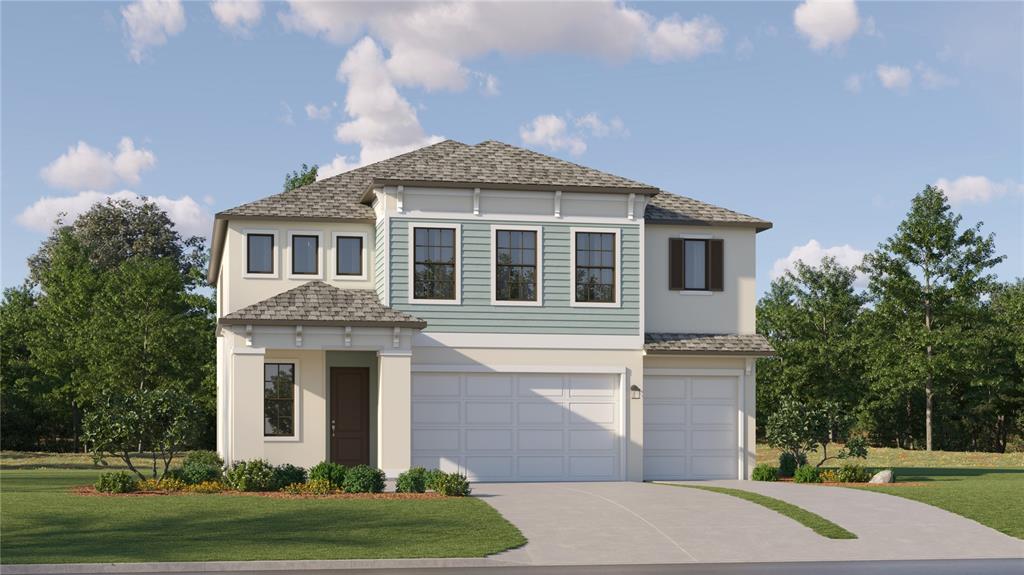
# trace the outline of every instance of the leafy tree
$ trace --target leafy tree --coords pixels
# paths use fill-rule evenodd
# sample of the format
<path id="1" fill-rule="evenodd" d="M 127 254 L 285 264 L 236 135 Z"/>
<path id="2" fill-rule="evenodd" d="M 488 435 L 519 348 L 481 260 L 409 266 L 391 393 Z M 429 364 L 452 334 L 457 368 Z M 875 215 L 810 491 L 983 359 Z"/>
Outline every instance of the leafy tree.
<path id="1" fill-rule="evenodd" d="M 1005 452 L 1011 436 L 1024 432 L 1024 280 L 1019 279 L 1015 282 L 998 285 L 986 307 L 986 335 L 981 341 L 980 358 L 974 376 L 966 387 L 960 412 L 966 416 L 962 435 L 974 441 L 966 448 Z"/>
<path id="2" fill-rule="evenodd" d="M 917 412 L 916 400 L 923 391 L 925 447 L 930 451 L 933 447 L 935 397 L 947 398 L 955 395 L 954 384 L 964 381 L 964 370 L 969 371 L 977 362 L 976 352 L 983 334 L 980 302 L 994 287 L 994 277 L 986 271 L 1004 259 L 995 255 L 994 237 L 981 235 L 981 223 L 960 232 L 961 216 L 953 214 L 942 190 L 928 185 L 912 202 L 910 211 L 900 224 L 896 233 L 865 258 L 864 269 L 869 275 L 869 294 L 873 309 L 867 316 L 869 329 L 868 376 L 877 402 L 875 420 L 884 420 L 886 416 L 897 416 L 903 402 L 908 416 Z M 904 429 L 905 439 L 914 436 L 913 431 Z"/>
<path id="3" fill-rule="evenodd" d="M 795 398 L 807 401 L 835 401 L 845 413 L 854 411 L 864 393 L 862 356 L 857 332 L 859 328 L 858 319 L 866 298 L 855 290 L 856 270 L 841 265 L 833 258 L 827 256 L 817 268 L 797 261 L 796 269 L 773 281 L 766 295 L 759 301 L 757 311 L 757 331 L 766 337 L 776 351 L 776 356 L 759 360 L 757 395 L 759 426 L 763 431 L 768 414 L 774 411 L 784 398 Z"/>
<path id="4" fill-rule="evenodd" d="M 843 447 L 832 456 L 828 456 L 828 449 L 834 438 L 846 435 L 854 419 L 836 401 L 823 401 L 811 403 L 790 398 L 783 400 L 767 419 L 766 436 L 769 445 L 792 454 L 797 461 L 805 459 L 808 454 L 816 452 L 820 448 L 822 452 L 822 459 L 818 462 L 817 467 L 832 459 L 863 458 L 867 456 L 867 444 L 864 438 L 859 436 L 849 437 Z"/>
<path id="5" fill-rule="evenodd" d="M 288 191 L 315 182 L 317 178 L 318 166 L 315 164 L 311 166 L 303 163 L 300 170 L 286 174 L 284 186 L 284 191 Z"/>

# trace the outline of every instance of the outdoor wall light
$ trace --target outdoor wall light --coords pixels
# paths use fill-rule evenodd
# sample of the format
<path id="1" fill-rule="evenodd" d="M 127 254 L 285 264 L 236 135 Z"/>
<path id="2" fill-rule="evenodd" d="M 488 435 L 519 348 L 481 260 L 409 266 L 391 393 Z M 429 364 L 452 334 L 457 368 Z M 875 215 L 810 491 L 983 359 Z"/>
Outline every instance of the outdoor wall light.
<path id="1" fill-rule="evenodd" d="M 631 395 L 632 399 L 641 399 L 641 388 L 634 384 L 630 386 Z"/>

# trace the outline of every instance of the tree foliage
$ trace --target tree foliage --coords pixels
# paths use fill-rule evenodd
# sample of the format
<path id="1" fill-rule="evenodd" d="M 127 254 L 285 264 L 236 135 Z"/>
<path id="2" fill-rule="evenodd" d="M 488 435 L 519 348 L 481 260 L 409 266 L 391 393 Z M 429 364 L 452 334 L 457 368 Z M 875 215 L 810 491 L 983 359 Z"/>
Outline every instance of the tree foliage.
<path id="1" fill-rule="evenodd" d="M 311 166 L 303 163 L 300 170 L 294 171 L 286 174 L 284 186 L 284 191 L 288 191 L 309 184 L 314 183 L 317 179 L 318 166 L 315 164 Z"/>

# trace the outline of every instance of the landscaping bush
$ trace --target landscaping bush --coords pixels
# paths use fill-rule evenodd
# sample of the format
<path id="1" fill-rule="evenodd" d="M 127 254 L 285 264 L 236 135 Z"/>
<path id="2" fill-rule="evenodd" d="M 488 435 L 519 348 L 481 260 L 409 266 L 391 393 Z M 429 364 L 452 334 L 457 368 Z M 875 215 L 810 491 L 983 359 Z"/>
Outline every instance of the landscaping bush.
<path id="1" fill-rule="evenodd" d="M 830 468 L 820 470 L 820 475 L 821 482 L 828 483 L 835 483 L 840 482 L 838 470 Z"/>
<path id="2" fill-rule="evenodd" d="M 819 483 L 822 481 L 819 467 L 804 464 L 797 468 L 793 477 L 795 483 Z"/>
<path id="3" fill-rule="evenodd" d="M 791 452 L 782 452 L 779 457 L 778 477 L 793 477 L 794 473 L 799 466 L 807 464 L 807 459 L 805 455 L 801 454 L 798 456 Z"/>
<path id="4" fill-rule="evenodd" d="M 125 471 L 103 472 L 97 480 L 94 485 L 97 491 L 108 493 L 126 493 L 138 490 L 138 481 L 136 477 Z"/>
<path id="5" fill-rule="evenodd" d="M 411 493 L 423 493 L 426 489 L 427 470 L 422 467 L 414 467 L 402 473 L 398 477 L 396 487 L 396 492 Z"/>
<path id="6" fill-rule="evenodd" d="M 282 491 L 295 495 L 329 495 L 337 490 L 329 481 L 322 479 L 312 479 L 306 483 L 292 483 L 284 487 Z"/>
<path id="7" fill-rule="evenodd" d="M 323 461 L 310 468 L 308 476 L 310 482 L 317 480 L 321 480 L 326 481 L 336 489 L 341 489 L 346 475 L 347 470 L 345 466 L 333 462 Z"/>
<path id="8" fill-rule="evenodd" d="M 759 464 L 752 470 L 752 479 L 755 481 L 777 481 L 778 477 L 778 468 L 769 464 Z"/>
<path id="9" fill-rule="evenodd" d="M 855 464 L 845 464 L 837 471 L 837 477 L 839 482 L 856 483 L 866 483 L 871 479 L 872 475 L 870 471 L 859 465 Z"/>
<path id="10" fill-rule="evenodd" d="M 207 482 L 221 480 L 223 474 L 224 462 L 216 452 L 203 450 L 191 451 L 185 458 L 181 468 L 176 475 L 186 483 L 192 485 Z"/>
<path id="11" fill-rule="evenodd" d="M 238 491 L 272 491 L 278 488 L 277 478 L 274 467 L 264 460 L 260 459 L 236 462 L 224 475 L 224 481 L 227 486 Z"/>
<path id="12" fill-rule="evenodd" d="M 285 486 L 296 483 L 305 483 L 307 479 L 307 474 L 304 468 L 288 464 L 284 464 L 276 467 L 274 471 L 275 473 L 275 481 L 278 486 Z"/>
<path id="13" fill-rule="evenodd" d="M 163 479 L 149 479 L 143 480 L 137 485 L 139 491 L 180 491 L 185 489 L 187 484 L 180 479 L 173 477 L 166 477 Z"/>
<path id="14" fill-rule="evenodd" d="M 432 469 L 427 471 L 426 472 L 424 485 L 426 489 L 436 491 L 438 490 L 437 486 L 439 481 L 445 477 L 446 473 L 438 469 Z"/>
<path id="15" fill-rule="evenodd" d="M 445 496 L 469 496 L 471 489 L 468 480 L 464 475 L 457 473 L 447 473 L 436 481 L 434 490 L 438 493 Z"/>
<path id="16" fill-rule="evenodd" d="M 192 485 L 186 485 L 185 490 L 191 493 L 218 493 L 224 491 L 225 485 L 219 481 L 207 481 Z"/>
<path id="17" fill-rule="evenodd" d="M 342 488 L 347 493 L 378 493 L 384 491 L 385 479 L 384 471 L 365 465 L 358 465 L 347 470 Z"/>

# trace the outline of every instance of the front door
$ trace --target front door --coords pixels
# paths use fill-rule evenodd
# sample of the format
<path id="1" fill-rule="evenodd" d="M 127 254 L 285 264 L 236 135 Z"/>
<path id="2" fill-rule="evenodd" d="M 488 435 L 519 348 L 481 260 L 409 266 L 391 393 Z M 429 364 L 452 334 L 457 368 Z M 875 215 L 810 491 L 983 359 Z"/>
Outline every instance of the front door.
<path id="1" fill-rule="evenodd" d="M 332 367 L 330 373 L 331 391 L 330 430 L 330 461 L 347 466 L 362 464 L 369 464 L 370 428 L 369 411 L 369 372 L 368 368 Z"/>

